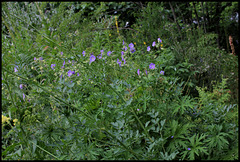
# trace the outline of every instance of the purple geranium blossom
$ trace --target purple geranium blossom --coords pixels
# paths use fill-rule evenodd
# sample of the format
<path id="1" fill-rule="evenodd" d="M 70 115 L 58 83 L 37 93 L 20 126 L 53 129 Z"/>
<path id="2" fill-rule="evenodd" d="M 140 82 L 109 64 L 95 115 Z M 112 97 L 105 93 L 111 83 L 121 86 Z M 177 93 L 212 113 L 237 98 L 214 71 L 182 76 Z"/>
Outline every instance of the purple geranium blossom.
<path id="1" fill-rule="evenodd" d="M 85 56 L 85 51 L 82 52 L 83 56 Z"/>
<path id="2" fill-rule="evenodd" d="M 188 150 L 191 150 L 191 148 L 188 148 Z"/>
<path id="3" fill-rule="evenodd" d="M 151 63 L 149 66 L 150 69 L 155 69 L 155 64 Z"/>
<path id="4" fill-rule="evenodd" d="M 36 61 L 36 57 L 34 57 L 34 61 Z"/>
<path id="5" fill-rule="evenodd" d="M 134 44 L 132 43 L 130 43 L 129 46 L 129 48 L 134 48 Z"/>
<path id="6" fill-rule="evenodd" d="M 41 58 L 40 56 L 39 60 L 43 60 L 42 56 Z"/>
<path id="7" fill-rule="evenodd" d="M 123 41 L 123 46 L 124 44 L 124 39 Z"/>
<path id="8" fill-rule="evenodd" d="M 96 57 L 93 55 L 91 55 L 90 58 L 90 63 L 94 61 L 95 61 Z"/>
<path id="9" fill-rule="evenodd" d="M 121 65 L 121 60 L 120 62 L 118 58 L 117 60 L 117 64 L 118 63 L 120 67 Z"/>
<path id="10" fill-rule="evenodd" d="M 63 66 L 65 65 L 65 61 L 64 59 Z"/>
<path id="11" fill-rule="evenodd" d="M 140 77 L 140 70 L 138 68 L 137 72 Z"/>
<path id="12" fill-rule="evenodd" d="M 127 46 L 125 46 L 125 51 L 127 51 Z"/>
<path id="13" fill-rule="evenodd" d="M 17 68 L 15 66 L 14 68 L 14 72 L 18 72 Z"/>
<path id="14" fill-rule="evenodd" d="M 25 100 L 25 94 L 23 92 L 23 100 Z"/>
<path id="15" fill-rule="evenodd" d="M 111 51 L 108 51 L 107 54 L 109 57 L 111 53 Z"/>
<path id="16" fill-rule="evenodd" d="M 162 43 L 161 42 L 163 41 L 159 38 L 158 37 L 158 42 Z"/>
<path id="17" fill-rule="evenodd" d="M 77 73 L 77 76 L 79 76 L 79 73 Z"/>
<path id="18" fill-rule="evenodd" d="M 68 74 L 69 78 L 71 75 L 75 74 L 75 72 L 70 70 L 69 69 Z"/>
<path id="19" fill-rule="evenodd" d="M 20 84 L 20 89 L 23 89 L 23 84 Z"/>
<path id="20" fill-rule="evenodd" d="M 154 47 L 156 43 L 155 40 L 152 44 L 153 48 Z"/>
<path id="21" fill-rule="evenodd" d="M 150 46 L 148 46 L 147 49 L 147 51 L 150 51 Z"/>
<path id="22" fill-rule="evenodd" d="M 56 65 L 55 64 L 51 64 L 51 67 L 53 70 Z"/>
<path id="23" fill-rule="evenodd" d="M 61 52 L 61 55 L 63 55 L 63 52 Z"/>
<path id="24" fill-rule="evenodd" d="M 160 71 L 160 74 L 164 75 L 164 71 Z"/>
<path id="25" fill-rule="evenodd" d="M 146 74 L 147 76 L 147 70 L 145 70 Z"/>

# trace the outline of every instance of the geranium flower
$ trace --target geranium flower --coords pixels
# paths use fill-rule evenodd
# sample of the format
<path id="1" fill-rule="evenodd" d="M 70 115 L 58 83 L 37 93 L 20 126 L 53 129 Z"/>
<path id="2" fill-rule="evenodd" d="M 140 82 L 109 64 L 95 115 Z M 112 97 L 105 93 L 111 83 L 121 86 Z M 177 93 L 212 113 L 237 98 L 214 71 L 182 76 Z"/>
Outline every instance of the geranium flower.
<path id="1" fill-rule="evenodd" d="M 51 64 L 51 67 L 53 70 L 56 65 L 55 64 Z"/>
<path id="2" fill-rule="evenodd" d="M 111 51 L 108 51 L 107 54 L 109 57 L 111 53 Z"/>
<path id="3" fill-rule="evenodd" d="M 152 44 L 153 48 L 154 47 L 156 43 L 155 44 L 155 40 Z"/>
<path id="4" fill-rule="evenodd" d="M 14 72 L 18 72 L 17 68 L 15 66 L 14 68 Z"/>
<path id="5" fill-rule="evenodd" d="M 160 71 L 160 74 L 164 75 L 164 71 Z"/>
<path id="6" fill-rule="evenodd" d="M 93 55 L 91 55 L 90 58 L 90 63 L 94 61 L 95 61 L 96 57 Z"/>
<path id="7" fill-rule="evenodd" d="M 138 68 L 137 72 L 140 77 L 140 70 Z"/>
<path id="8" fill-rule="evenodd" d="M 23 100 L 25 100 L 25 94 L 23 92 Z"/>
<path id="9" fill-rule="evenodd" d="M 85 56 L 85 51 L 82 52 L 83 56 Z"/>
<path id="10" fill-rule="evenodd" d="M 147 49 L 147 51 L 150 51 L 150 46 L 148 46 Z"/>
<path id="11" fill-rule="evenodd" d="M 121 68 L 121 60 L 120 62 L 118 58 L 117 61 L 117 62 Z"/>
<path id="12" fill-rule="evenodd" d="M 158 42 L 162 43 L 161 42 L 163 41 L 159 38 L 158 37 Z"/>
<path id="13" fill-rule="evenodd" d="M 151 63 L 149 66 L 150 69 L 155 69 L 155 64 Z"/>
<path id="14" fill-rule="evenodd" d="M 69 78 L 71 75 L 75 74 L 75 72 L 70 70 L 69 69 L 68 74 Z"/>

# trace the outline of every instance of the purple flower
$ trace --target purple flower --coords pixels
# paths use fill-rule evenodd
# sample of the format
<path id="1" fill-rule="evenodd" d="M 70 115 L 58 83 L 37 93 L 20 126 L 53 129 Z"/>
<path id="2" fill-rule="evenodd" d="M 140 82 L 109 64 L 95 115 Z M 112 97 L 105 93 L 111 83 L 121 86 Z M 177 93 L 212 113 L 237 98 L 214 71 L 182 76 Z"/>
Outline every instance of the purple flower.
<path id="1" fill-rule="evenodd" d="M 136 110 L 139 111 L 139 109 Z"/>
<path id="2" fill-rule="evenodd" d="M 135 51 L 134 44 L 132 43 L 130 43 L 129 46 L 131 52 L 134 53 Z"/>
<path id="3" fill-rule="evenodd" d="M 140 77 L 140 72 L 139 68 L 137 72 L 138 74 Z"/>
<path id="4" fill-rule="evenodd" d="M 72 63 L 70 62 L 72 61 L 68 60 L 69 63 Z"/>
<path id="5" fill-rule="evenodd" d="M 69 78 L 71 75 L 75 74 L 75 72 L 70 70 L 69 69 L 68 74 Z"/>
<path id="6" fill-rule="evenodd" d="M 23 100 L 25 100 L 25 94 L 23 92 Z"/>
<path id="7" fill-rule="evenodd" d="M 79 76 L 79 73 L 77 73 L 77 76 Z"/>
<path id="8" fill-rule="evenodd" d="M 188 148 L 188 150 L 191 150 L 191 148 Z"/>
<path id="9" fill-rule="evenodd" d="M 64 59 L 63 66 L 65 65 L 65 61 Z"/>
<path id="10" fill-rule="evenodd" d="M 160 74 L 164 75 L 164 71 L 160 71 Z"/>
<path id="11" fill-rule="evenodd" d="M 123 46 L 124 44 L 124 39 L 123 41 Z"/>
<path id="12" fill-rule="evenodd" d="M 85 51 L 82 52 L 83 56 L 85 56 Z"/>
<path id="13" fill-rule="evenodd" d="M 146 74 L 147 76 L 147 70 L 145 70 Z"/>
<path id="14" fill-rule="evenodd" d="M 172 139 L 174 136 L 171 136 Z"/>
<path id="15" fill-rule="evenodd" d="M 104 50 L 100 50 L 101 54 L 103 54 Z"/>
<path id="16" fill-rule="evenodd" d="M 91 55 L 90 58 L 90 63 L 94 61 L 95 61 L 96 57 L 93 55 Z"/>
<path id="17" fill-rule="evenodd" d="M 40 56 L 39 60 L 43 60 L 42 56 L 41 58 Z"/>
<path id="18" fill-rule="evenodd" d="M 23 89 L 23 84 L 20 84 L 20 89 Z"/>
<path id="19" fill-rule="evenodd" d="M 129 46 L 129 48 L 134 48 L 134 44 L 132 43 L 130 43 Z"/>
<path id="20" fill-rule="evenodd" d="M 125 66 L 126 61 L 127 60 L 123 59 L 124 63 Z"/>
<path id="21" fill-rule="evenodd" d="M 108 51 L 107 54 L 109 57 L 111 53 L 111 51 Z"/>
<path id="22" fill-rule="evenodd" d="M 124 51 L 121 51 L 121 55 L 123 56 L 124 55 Z"/>
<path id="23" fill-rule="evenodd" d="M 155 69 L 155 64 L 151 63 L 149 66 L 150 69 Z"/>
<path id="24" fill-rule="evenodd" d="M 14 67 L 14 72 L 17 72 L 18 71 L 16 67 Z"/>
<path id="25" fill-rule="evenodd" d="M 117 62 L 121 68 L 121 60 L 120 62 L 118 58 L 117 61 Z"/>
<path id="26" fill-rule="evenodd" d="M 127 51 L 127 46 L 125 46 L 125 51 Z"/>
<path id="27" fill-rule="evenodd" d="M 51 64 L 51 67 L 53 70 L 56 65 L 55 64 Z"/>
<path id="28" fill-rule="evenodd" d="M 155 40 L 152 44 L 153 48 L 154 47 L 156 43 L 155 44 Z"/>
<path id="29" fill-rule="evenodd" d="M 162 43 L 161 42 L 163 41 L 159 38 L 158 37 L 158 42 Z"/>
<path id="30" fill-rule="evenodd" d="M 59 77 L 62 79 L 63 74 Z"/>
<path id="31" fill-rule="evenodd" d="M 34 57 L 34 61 L 36 61 L 36 57 Z"/>
<path id="32" fill-rule="evenodd" d="M 61 55 L 63 55 L 63 52 L 61 52 Z"/>
<path id="33" fill-rule="evenodd" d="M 148 46 L 147 49 L 147 51 L 150 51 L 150 46 Z"/>

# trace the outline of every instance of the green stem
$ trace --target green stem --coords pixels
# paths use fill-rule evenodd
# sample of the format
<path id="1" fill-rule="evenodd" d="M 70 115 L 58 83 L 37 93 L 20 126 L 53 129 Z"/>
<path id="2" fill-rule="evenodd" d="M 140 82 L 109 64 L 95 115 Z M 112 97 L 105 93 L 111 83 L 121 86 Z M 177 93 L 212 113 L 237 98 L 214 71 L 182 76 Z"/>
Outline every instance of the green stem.
<path id="1" fill-rule="evenodd" d="M 58 160 L 61 160 L 59 159 L 54 155 L 44 149 L 31 141 L 29 141 L 39 148 L 45 152 L 52 156 Z"/>

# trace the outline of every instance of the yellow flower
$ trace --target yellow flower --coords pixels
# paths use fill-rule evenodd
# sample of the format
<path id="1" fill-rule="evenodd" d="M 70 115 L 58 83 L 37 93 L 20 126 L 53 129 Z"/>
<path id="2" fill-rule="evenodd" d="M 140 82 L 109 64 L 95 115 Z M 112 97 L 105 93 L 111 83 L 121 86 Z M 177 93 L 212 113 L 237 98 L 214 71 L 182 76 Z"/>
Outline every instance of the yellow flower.
<path id="1" fill-rule="evenodd" d="M 164 44 L 161 44 L 161 48 L 163 45 Z"/>
<path id="2" fill-rule="evenodd" d="M 136 42 L 133 43 L 136 45 Z"/>
<path id="3" fill-rule="evenodd" d="M 146 45 L 146 42 L 143 43 Z"/>
<path id="4" fill-rule="evenodd" d="M 14 119 L 13 122 L 14 122 L 13 125 L 16 126 L 14 125 L 19 124 L 18 119 Z"/>
<path id="5" fill-rule="evenodd" d="M 2 124 L 6 123 L 4 122 L 9 122 L 10 118 L 6 117 L 7 116 L 2 115 Z"/>
<path id="6" fill-rule="evenodd" d="M 111 34 L 108 35 L 111 36 Z"/>

